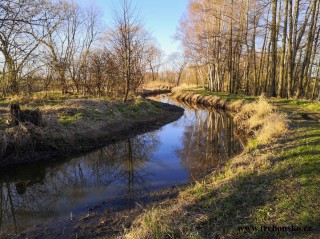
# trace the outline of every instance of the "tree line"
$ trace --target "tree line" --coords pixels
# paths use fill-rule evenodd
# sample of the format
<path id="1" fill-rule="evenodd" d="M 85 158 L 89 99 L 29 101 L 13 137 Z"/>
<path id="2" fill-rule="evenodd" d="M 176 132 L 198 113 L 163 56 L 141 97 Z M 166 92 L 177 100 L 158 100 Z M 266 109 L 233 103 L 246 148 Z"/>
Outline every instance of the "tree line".
<path id="1" fill-rule="evenodd" d="M 319 84 L 320 72 L 320 43 L 319 39 L 320 29 L 320 0 L 190 0 L 187 13 L 181 21 L 177 36 L 182 41 L 189 63 L 189 68 L 193 69 L 203 86 L 207 86 L 211 91 L 225 91 L 231 93 L 244 93 L 250 95 L 258 95 L 263 93 L 273 97 L 290 97 L 315 99 L 320 97 L 320 88 Z"/>
<path id="2" fill-rule="evenodd" d="M 121 0 L 119 6 L 114 12 L 113 23 L 106 27 L 100 27 L 106 24 L 102 20 L 98 10 L 94 7 L 83 7 L 71 0 L 54 1 L 46 0 L 0 0 L 0 65 L 1 69 L 0 78 L 0 95 L 5 96 L 12 94 L 31 93 L 35 91 L 60 90 L 64 94 L 74 92 L 98 96 L 121 97 L 126 100 L 131 92 L 137 89 L 147 75 L 154 78 L 158 74 L 161 51 L 154 42 L 150 34 L 146 31 L 135 13 L 134 8 L 130 0 Z"/>

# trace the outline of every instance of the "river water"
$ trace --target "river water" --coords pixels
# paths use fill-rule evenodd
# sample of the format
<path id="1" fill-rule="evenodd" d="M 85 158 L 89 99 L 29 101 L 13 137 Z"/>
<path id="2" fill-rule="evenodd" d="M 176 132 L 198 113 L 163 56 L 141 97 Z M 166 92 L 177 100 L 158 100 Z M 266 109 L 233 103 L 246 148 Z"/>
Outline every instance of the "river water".
<path id="1" fill-rule="evenodd" d="M 166 97 L 157 97 L 156 100 L 180 106 L 185 109 L 184 115 L 178 120 L 162 127 L 161 129 L 113 144 L 83 155 L 47 163 L 40 163 L 8 169 L 0 174 L 0 237 L 10 234 L 18 233 L 33 225 L 45 223 L 89 211 L 91 206 L 104 202 L 109 207 L 133 205 L 135 201 L 150 192 L 171 186 L 198 180 L 219 165 L 242 151 L 242 143 L 236 133 L 232 117 L 225 112 L 191 106 L 176 102 Z"/>

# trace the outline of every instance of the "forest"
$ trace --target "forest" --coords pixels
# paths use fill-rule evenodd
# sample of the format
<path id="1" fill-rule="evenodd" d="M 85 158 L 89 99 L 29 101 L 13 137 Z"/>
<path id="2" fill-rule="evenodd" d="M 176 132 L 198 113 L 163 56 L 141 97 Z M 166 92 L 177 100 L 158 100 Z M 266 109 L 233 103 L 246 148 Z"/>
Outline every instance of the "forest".
<path id="1" fill-rule="evenodd" d="M 193 68 L 203 85 L 207 84 L 209 89 L 213 91 L 222 91 L 232 93 L 244 93 L 248 95 L 258 95 L 264 93 L 272 97 L 276 97 L 319 99 L 319 72 L 320 60 L 319 35 L 320 31 L 319 14 L 320 1 L 314 0 L 230 0 L 226 1 L 196 0 L 190 2 L 187 15 L 182 19 L 178 33 L 178 37 L 183 41 L 184 48 L 189 60 L 189 66 Z"/>
<path id="2" fill-rule="evenodd" d="M 64 94 L 75 92 L 95 96 L 107 95 L 111 98 L 121 96 L 126 101 L 129 91 L 135 91 L 145 78 L 147 71 L 156 72 L 160 51 L 153 42 L 151 36 L 143 27 L 138 18 L 134 15 L 130 2 L 126 1 L 114 12 L 113 26 L 105 27 L 105 23 L 101 19 L 101 15 L 96 6 L 82 7 L 74 1 L 65 1 L 59 2 L 43 0 L 30 1 L 20 0 L 0 0 L 0 50 L 1 54 L 0 60 L 1 72 L 0 79 L 1 95 L 6 96 L 12 94 L 31 94 L 38 91 L 59 90 Z"/>
<path id="3" fill-rule="evenodd" d="M 127 98 L 129 92 L 135 92 L 143 82 L 158 80 L 178 85 L 184 82 L 196 84 L 216 92 L 243 93 L 247 95 L 259 95 L 263 93 L 271 97 L 319 99 L 320 95 L 319 79 L 320 71 L 320 49 L 319 45 L 320 23 L 319 15 L 320 2 L 316 0 L 200 0 L 191 0 L 186 13 L 182 16 L 175 38 L 183 43 L 183 53 L 176 52 L 166 57 L 134 11 L 134 6 L 127 0 L 115 11 L 113 24 L 103 22 L 98 10 L 94 6 L 82 7 L 75 2 L 69 1 L 58 2 L 41 0 L 32 1 L 18 0 L 1 0 L 0 35 L 1 68 L 0 83 L 2 96 L 13 94 L 53 90 L 60 90 L 63 94 L 74 92 L 89 95 Z"/>

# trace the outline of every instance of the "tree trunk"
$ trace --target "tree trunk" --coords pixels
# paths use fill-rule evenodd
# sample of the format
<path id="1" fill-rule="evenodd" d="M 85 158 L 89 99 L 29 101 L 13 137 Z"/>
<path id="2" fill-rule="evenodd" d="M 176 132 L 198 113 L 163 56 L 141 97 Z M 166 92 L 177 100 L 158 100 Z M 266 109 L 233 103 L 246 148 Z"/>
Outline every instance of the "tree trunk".
<path id="1" fill-rule="evenodd" d="M 282 41 L 281 57 L 280 62 L 280 69 L 278 87 L 278 94 L 277 92 L 278 97 L 282 97 L 283 95 L 282 91 L 283 87 L 285 66 L 284 59 L 285 61 L 286 45 L 287 39 L 287 35 L 288 9 L 288 0 L 286 0 L 285 4 L 284 15 L 284 23 Z"/>
<path id="2" fill-rule="evenodd" d="M 313 0 L 312 6 L 310 11 L 312 12 L 311 23 L 310 21 L 311 26 L 310 26 L 307 39 L 305 56 L 303 61 L 302 66 L 300 71 L 300 75 L 298 79 L 298 85 L 296 94 L 296 98 L 300 98 L 301 95 L 303 90 L 303 82 L 305 75 L 305 71 L 308 71 L 307 68 L 310 62 L 310 58 L 312 50 L 312 47 L 313 43 L 312 43 L 315 30 L 314 26 L 315 24 L 315 16 L 317 7 L 316 6 L 318 0 Z"/>
<path id="3" fill-rule="evenodd" d="M 293 25 L 292 6 L 292 0 L 285 0 L 288 2 L 289 20 L 289 33 L 287 49 L 287 68 L 288 72 L 287 77 L 287 98 L 291 98 L 291 91 L 292 73 L 292 45 L 293 29 Z"/>
<path id="4" fill-rule="evenodd" d="M 269 95 L 272 97 L 276 97 L 276 78 L 277 58 L 277 24 L 276 19 L 277 21 L 277 6 L 278 0 L 273 0 L 272 3 L 272 14 L 271 33 L 271 39 L 272 63 L 271 68 L 270 91 Z"/>

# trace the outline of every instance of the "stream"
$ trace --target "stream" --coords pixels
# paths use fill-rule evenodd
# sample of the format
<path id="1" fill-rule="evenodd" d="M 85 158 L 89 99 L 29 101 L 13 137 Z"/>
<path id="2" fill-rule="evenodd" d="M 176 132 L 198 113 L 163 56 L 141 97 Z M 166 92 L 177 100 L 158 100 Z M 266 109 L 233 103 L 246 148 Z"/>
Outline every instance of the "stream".
<path id="1" fill-rule="evenodd" d="M 132 207 L 136 200 L 142 196 L 160 189 L 190 182 L 200 179 L 222 163 L 240 153 L 243 149 L 240 137 L 236 133 L 232 117 L 225 112 L 188 105 L 177 102 L 167 97 L 153 97 L 152 99 L 180 106 L 185 109 L 184 115 L 178 120 L 162 127 L 161 129 L 118 142 L 88 153 L 50 162 L 40 162 L 34 164 L 9 168 L 0 172 L 0 237 L 21 232 L 33 225 L 46 223 L 86 212 L 93 206 L 103 202 L 109 207 Z"/>

